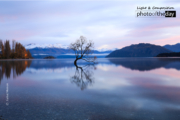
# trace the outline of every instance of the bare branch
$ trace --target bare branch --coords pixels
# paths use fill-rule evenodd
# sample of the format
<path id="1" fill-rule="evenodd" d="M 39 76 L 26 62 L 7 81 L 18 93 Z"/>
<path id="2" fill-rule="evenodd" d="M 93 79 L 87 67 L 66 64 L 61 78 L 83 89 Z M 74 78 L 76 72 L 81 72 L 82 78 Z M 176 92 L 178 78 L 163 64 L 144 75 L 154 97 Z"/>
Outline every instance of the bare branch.
<path id="1" fill-rule="evenodd" d="M 96 58 L 97 57 L 93 56 L 92 55 L 94 51 L 94 45 L 93 41 L 89 41 L 91 40 L 87 41 L 87 39 L 85 37 L 81 36 L 80 37 L 80 38 L 75 41 L 76 42 L 70 44 L 69 48 L 74 51 L 76 58 L 75 62 L 74 62 L 76 65 L 76 61 L 80 59 L 82 59 L 88 62 L 95 62 Z"/>

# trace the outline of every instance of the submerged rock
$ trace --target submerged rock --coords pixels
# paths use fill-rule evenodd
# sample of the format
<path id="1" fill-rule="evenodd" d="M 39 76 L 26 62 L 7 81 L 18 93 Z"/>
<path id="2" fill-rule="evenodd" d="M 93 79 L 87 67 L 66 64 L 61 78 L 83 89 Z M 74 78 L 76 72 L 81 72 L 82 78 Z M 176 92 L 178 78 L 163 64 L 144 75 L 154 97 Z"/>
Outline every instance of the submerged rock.
<path id="1" fill-rule="evenodd" d="M 56 58 L 52 56 L 48 56 L 43 59 L 54 59 Z"/>

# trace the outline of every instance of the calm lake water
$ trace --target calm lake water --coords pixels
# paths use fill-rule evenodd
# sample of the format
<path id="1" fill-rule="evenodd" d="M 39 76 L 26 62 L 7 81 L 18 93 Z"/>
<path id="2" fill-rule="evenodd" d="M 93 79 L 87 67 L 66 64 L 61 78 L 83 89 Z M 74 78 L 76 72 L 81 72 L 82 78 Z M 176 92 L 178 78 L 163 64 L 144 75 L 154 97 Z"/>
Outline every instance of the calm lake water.
<path id="1" fill-rule="evenodd" d="M 73 59 L 36 60 L 28 60 L 0 61 L 0 115 L 3 119 L 14 120 L 180 120 L 180 59 L 176 58 L 163 58 L 159 59 L 155 58 L 130 58 L 112 59 L 100 58 L 97 65 L 89 65 L 85 62 L 79 61 L 78 64 L 81 67 L 77 68 L 73 65 Z"/>

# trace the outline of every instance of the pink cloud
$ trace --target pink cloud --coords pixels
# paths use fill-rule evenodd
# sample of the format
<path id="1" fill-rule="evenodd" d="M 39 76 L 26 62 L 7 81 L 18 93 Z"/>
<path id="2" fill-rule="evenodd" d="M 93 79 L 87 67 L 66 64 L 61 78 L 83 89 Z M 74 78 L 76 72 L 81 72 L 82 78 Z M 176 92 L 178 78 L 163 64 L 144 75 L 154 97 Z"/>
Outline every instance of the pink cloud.
<path id="1" fill-rule="evenodd" d="M 167 38 L 159 39 L 152 41 L 154 43 L 160 45 L 171 44 L 175 44 L 180 42 L 180 35 L 176 36 L 174 36 Z"/>
<path id="2" fill-rule="evenodd" d="M 11 20 L 16 20 L 18 17 L 14 15 L 1 15 L 0 18 L 0 22 L 5 22 Z"/>
<path id="3" fill-rule="evenodd" d="M 28 30 L 25 30 L 21 29 L 22 30 L 17 30 L 3 31 L 4 33 L 2 34 L 8 37 L 3 39 L 10 39 L 8 40 L 14 39 L 18 41 L 21 40 L 19 41 L 24 40 L 30 37 L 34 36 L 38 34 L 39 33 Z"/>

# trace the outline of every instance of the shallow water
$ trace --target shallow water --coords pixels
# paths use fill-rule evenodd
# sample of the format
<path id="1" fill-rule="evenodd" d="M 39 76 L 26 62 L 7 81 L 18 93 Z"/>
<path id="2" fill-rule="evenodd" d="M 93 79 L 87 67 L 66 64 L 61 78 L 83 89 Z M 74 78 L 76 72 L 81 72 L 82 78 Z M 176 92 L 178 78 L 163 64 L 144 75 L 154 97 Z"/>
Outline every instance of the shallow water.
<path id="1" fill-rule="evenodd" d="M 180 58 L 163 58 L 159 59 L 155 58 L 128 58 L 114 59 L 98 58 L 98 64 L 94 65 L 89 65 L 85 62 L 79 61 L 78 64 L 81 68 L 76 68 L 73 64 L 73 59 L 36 60 L 16 60 L 0 61 L 0 115 L 3 119 L 14 120 L 180 120 Z"/>

